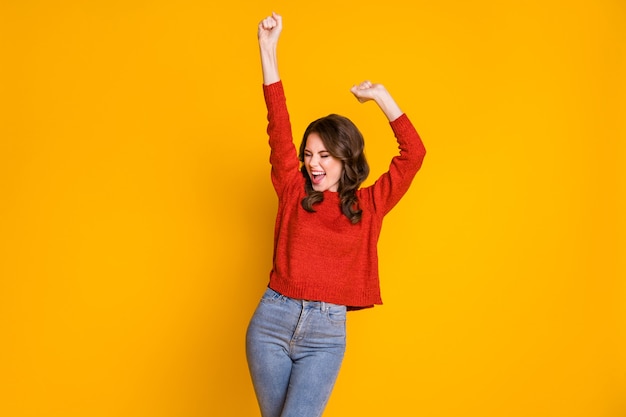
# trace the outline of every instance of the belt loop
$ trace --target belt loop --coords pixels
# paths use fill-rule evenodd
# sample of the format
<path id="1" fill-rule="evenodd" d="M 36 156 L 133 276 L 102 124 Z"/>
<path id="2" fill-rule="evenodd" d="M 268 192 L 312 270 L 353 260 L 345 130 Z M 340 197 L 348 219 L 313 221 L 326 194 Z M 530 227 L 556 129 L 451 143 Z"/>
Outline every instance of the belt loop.
<path id="1" fill-rule="evenodd" d="M 320 303 L 321 309 L 321 311 L 324 312 L 327 310 L 327 306 L 326 302 L 321 301 L 323 302 Z"/>

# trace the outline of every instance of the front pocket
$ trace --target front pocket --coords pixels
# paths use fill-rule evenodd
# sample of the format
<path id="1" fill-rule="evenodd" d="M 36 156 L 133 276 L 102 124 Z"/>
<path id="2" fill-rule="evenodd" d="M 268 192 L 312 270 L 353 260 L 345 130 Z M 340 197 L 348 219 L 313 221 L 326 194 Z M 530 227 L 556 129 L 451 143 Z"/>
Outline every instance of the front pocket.
<path id="1" fill-rule="evenodd" d="M 344 325 L 346 321 L 346 306 L 332 306 L 327 309 L 327 313 L 326 315 L 329 321 L 334 324 L 339 325 Z"/>
<path id="2" fill-rule="evenodd" d="M 284 297 L 279 293 L 275 291 L 268 287 L 261 299 L 261 303 L 266 303 L 273 304 L 280 301 L 284 300 L 285 297 Z"/>

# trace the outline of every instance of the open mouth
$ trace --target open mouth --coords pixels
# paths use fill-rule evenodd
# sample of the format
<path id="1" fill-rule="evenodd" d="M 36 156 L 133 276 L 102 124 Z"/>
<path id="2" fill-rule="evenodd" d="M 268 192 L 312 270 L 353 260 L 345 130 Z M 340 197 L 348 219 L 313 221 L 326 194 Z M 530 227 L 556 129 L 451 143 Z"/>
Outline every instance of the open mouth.
<path id="1" fill-rule="evenodd" d="M 311 179 L 314 185 L 315 184 L 320 184 L 324 179 L 326 174 L 322 171 L 311 171 Z"/>

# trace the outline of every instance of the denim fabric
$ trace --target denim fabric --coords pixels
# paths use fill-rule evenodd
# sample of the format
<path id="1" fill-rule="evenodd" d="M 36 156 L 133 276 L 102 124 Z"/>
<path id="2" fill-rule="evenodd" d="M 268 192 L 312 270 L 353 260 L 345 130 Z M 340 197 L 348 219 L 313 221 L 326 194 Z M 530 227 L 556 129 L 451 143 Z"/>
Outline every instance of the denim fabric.
<path id="1" fill-rule="evenodd" d="M 339 371 L 345 351 L 346 339 L 346 306 L 322 302 L 293 299 L 282 295 L 268 288 L 264 294 L 248 326 L 246 338 L 246 349 L 248 364 L 257 398 L 263 417 L 317 417 L 321 416 L 329 398 Z"/>

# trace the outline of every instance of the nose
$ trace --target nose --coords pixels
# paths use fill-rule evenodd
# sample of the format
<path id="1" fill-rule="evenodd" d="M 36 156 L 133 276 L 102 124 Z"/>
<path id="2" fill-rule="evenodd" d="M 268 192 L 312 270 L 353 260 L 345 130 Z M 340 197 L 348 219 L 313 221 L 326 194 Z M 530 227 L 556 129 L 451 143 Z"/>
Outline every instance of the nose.
<path id="1" fill-rule="evenodd" d="M 319 165 L 319 160 L 320 160 L 318 155 L 314 155 L 310 157 L 309 165 L 312 167 L 318 167 Z"/>

